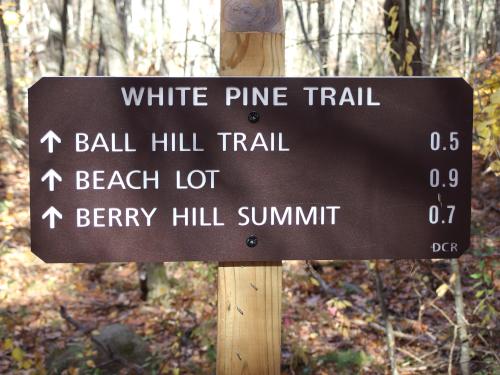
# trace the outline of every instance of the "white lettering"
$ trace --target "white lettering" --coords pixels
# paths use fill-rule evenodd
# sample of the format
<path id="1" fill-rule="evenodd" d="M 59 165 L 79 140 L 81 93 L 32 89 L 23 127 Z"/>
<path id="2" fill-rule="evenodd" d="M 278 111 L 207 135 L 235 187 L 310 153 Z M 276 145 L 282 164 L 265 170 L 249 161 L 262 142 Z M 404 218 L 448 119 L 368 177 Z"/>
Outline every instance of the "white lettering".
<path id="1" fill-rule="evenodd" d="M 150 172 L 146 170 L 133 170 L 129 172 L 121 172 L 116 170 L 111 172 L 111 176 L 107 178 L 105 170 L 95 170 L 90 172 L 81 170 L 77 170 L 75 174 L 76 180 L 76 190 L 85 190 L 89 189 L 100 190 L 109 190 L 116 188 L 136 190 L 159 189 L 159 171 L 157 170 Z"/>
<path id="2" fill-rule="evenodd" d="M 300 206 L 270 207 L 254 207 L 242 206 L 237 211 L 240 219 L 237 225 L 242 226 L 252 225 L 257 226 L 269 225 L 274 226 L 288 226 L 295 225 L 297 226 L 336 225 L 336 212 L 342 207 L 338 206 L 318 206 L 304 207 Z"/>
<path id="3" fill-rule="evenodd" d="M 145 89 L 146 88 L 142 87 L 140 88 L 139 92 L 136 91 L 138 90 L 134 87 L 129 88 L 129 90 L 127 94 L 127 89 L 125 87 L 121 87 L 121 90 L 124 102 L 126 106 L 130 106 L 133 99 L 135 107 L 136 106 L 140 106 Z"/>
<path id="4" fill-rule="evenodd" d="M 314 104 L 314 92 L 318 90 L 318 87 L 304 87 L 303 90 L 308 92 L 308 104 L 309 106 L 313 106 Z"/>
<path id="5" fill-rule="evenodd" d="M 372 95 L 372 88 L 370 87 L 368 87 L 367 92 L 367 105 L 370 106 L 379 106 L 382 104 L 379 102 L 377 102 L 373 100 Z"/>

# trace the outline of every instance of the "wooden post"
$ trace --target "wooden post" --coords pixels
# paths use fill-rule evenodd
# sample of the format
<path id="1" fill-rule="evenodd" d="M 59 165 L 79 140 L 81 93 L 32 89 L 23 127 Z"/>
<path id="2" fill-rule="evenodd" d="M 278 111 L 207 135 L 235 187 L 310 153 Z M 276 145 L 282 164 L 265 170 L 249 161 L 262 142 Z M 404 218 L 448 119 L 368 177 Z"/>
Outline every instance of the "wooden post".
<path id="1" fill-rule="evenodd" d="M 223 375 L 280 375 L 281 349 L 281 315 L 282 269 L 281 262 L 263 263 L 220 263 L 218 269 L 218 326 L 217 349 L 217 375 Z M 221 0 L 221 30 L 220 75 L 225 76 L 284 76 L 284 20 L 281 0 Z"/>

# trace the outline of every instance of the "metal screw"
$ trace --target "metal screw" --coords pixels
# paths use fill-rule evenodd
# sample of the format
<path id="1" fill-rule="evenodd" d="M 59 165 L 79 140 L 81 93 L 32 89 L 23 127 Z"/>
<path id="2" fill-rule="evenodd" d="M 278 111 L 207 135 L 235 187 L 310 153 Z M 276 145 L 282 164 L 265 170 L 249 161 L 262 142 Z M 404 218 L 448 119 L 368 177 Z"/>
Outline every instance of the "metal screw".
<path id="1" fill-rule="evenodd" d="M 246 245 L 251 248 L 253 248 L 257 246 L 258 242 L 258 240 L 256 236 L 254 234 L 246 239 Z"/>
<path id="2" fill-rule="evenodd" d="M 260 118 L 260 114 L 257 112 L 253 111 L 249 113 L 248 117 L 248 121 L 251 123 L 256 123 L 258 122 Z"/>

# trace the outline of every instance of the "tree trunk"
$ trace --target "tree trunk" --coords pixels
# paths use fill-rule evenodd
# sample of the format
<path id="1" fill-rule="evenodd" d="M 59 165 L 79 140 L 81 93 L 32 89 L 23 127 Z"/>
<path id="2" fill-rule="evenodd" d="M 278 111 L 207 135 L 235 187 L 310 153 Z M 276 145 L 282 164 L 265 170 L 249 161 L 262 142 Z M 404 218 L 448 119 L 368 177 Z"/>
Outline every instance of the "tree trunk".
<path id="1" fill-rule="evenodd" d="M 397 75 L 408 76 L 422 76 L 422 63 L 420 53 L 420 45 L 418 39 L 410 21 L 410 0 L 385 0 L 384 5 L 384 23 L 390 47 L 390 55 Z"/>
<path id="2" fill-rule="evenodd" d="M 122 33 L 125 46 L 125 47 L 128 45 L 129 41 L 129 32 L 128 28 L 127 17 L 130 11 L 130 0 L 121 0 L 115 2 L 116 5 L 116 9 L 119 21 L 120 26 Z"/>
<path id="3" fill-rule="evenodd" d="M 94 50 L 94 48 L 92 45 L 94 42 L 94 32 L 96 20 L 95 21 L 96 15 L 96 11 L 95 2 L 94 2 L 92 7 L 92 11 L 90 19 L 90 29 L 88 37 L 88 39 L 90 42 L 91 46 L 88 47 L 86 65 L 83 74 L 84 76 L 88 76 L 89 74 L 92 63 L 92 58 Z"/>
<path id="4" fill-rule="evenodd" d="M 14 137 L 18 137 L 18 125 L 14 95 L 13 73 L 8 31 L 3 18 L 3 4 L 0 4 L 0 29 L 3 47 L 5 80 L 5 89 L 7 105 L 8 118 L 9 128 L 11 133 Z"/>
<path id="5" fill-rule="evenodd" d="M 113 0 L 96 0 L 96 9 L 99 19 L 100 29 L 105 52 L 107 67 L 107 73 L 112 76 L 126 76 L 128 71 L 126 59 L 125 39 L 116 8 Z"/>
<path id="6" fill-rule="evenodd" d="M 101 43 L 104 47 L 106 60 L 107 73 L 112 76 L 126 76 L 128 72 L 126 57 L 126 51 L 124 29 L 113 0 L 96 0 L 96 10 L 99 20 L 101 39 Z M 139 280 L 143 297 L 147 297 L 149 301 L 162 299 L 170 287 L 166 273 L 164 263 L 143 263 L 138 265 Z"/>
<path id="7" fill-rule="evenodd" d="M 96 74 L 97 76 L 101 76 L 106 75 L 106 71 L 107 69 L 106 64 L 105 51 L 105 47 L 103 39 L 102 33 L 100 30 L 99 36 L 99 40 L 98 55 L 96 63 Z"/>
<path id="8" fill-rule="evenodd" d="M 423 71 L 424 75 L 430 75 L 430 69 L 432 58 L 432 32 L 433 0 L 425 0 L 424 19 L 423 38 Z"/>
<path id="9" fill-rule="evenodd" d="M 437 0 L 439 12 L 439 17 L 437 21 L 435 30 L 434 35 L 434 50 L 430 68 L 430 73 L 434 73 L 437 67 L 438 62 L 441 54 L 442 47 L 441 43 L 443 31 L 446 23 L 447 14 L 446 9 L 446 0 Z"/>
<path id="10" fill-rule="evenodd" d="M 500 51 L 500 0 L 496 0 L 495 5 L 495 12 L 494 10 L 495 18 L 495 38 L 496 52 Z"/>
<path id="11" fill-rule="evenodd" d="M 375 265 L 374 269 L 376 284 L 377 295 L 378 297 L 383 320 L 384 321 L 386 338 L 387 348 L 389 359 L 390 365 L 391 375 L 398 375 L 398 371 L 397 366 L 395 352 L 396 348 L 395 343 L 394 331 L 386 304 L 385 300 L 384 291 L 383 280 L 379 268 L 379 262 L 375 260 Z"/>
<path id="12" fill-rule="evenodd" d="M 463 73 L 464 79 L 469 80 L 470 75 L 473 56 L 472 54 L 471 47 L 470 29 L 469 20 L 469 7 L 468 0 L 462 0 L 462 18 L 461 22 L 462 48 L 463 48 L 462 53 L 463 62 L 462 60 L 463 69 Z"/>
<path id="13" fill-rule="evenodd" d="M 467 322 L 465 318 L 463 295 L 461 280 L 460 266 L 457 259 L 451 259 L 451 268 L 454 281 L 454 288 L 455 306 L 457 319 L 458 333 L 460 341 L 460 367 L 462 375 L 470 375 L 470 355 L 469 338 L 467 326 Z"/>
<path id="14" fill-rule="evenodd" d="M 282 269 L 281 262 L 250 262 L 246 263 L 220 263 L 218 269 L 218 323 L 217 346 L 217 375 L 235 375 L 239 374 L 252 375 L 279 375 L 281 371 L 281 315 Z M 220 73 L 224 76 L 244 75 L 284 76 L 284 25 L 282 0 L 221 0 L 221 38 Z"/>
<path id="15" fill-rule="evenodd" d="M 168 299 L 168 293 L 171 286 L 166 274 L 165 263 L 155 263 L 150 262 L 146 263 L 137 263 L 138 268 L 142 300 L 155 301 L 159 301 L 163 303 L 166 303 Z"/>
<path id="16" fill-rule="evenodd" d="M 342 33 L 343 29 L 343 19 L 344 5 L 344 1 L 340 0 L 339 11 L 339 20 L 337 42 L 337 54 L 335 67 L 334 74 L 335 76 L 339 76 L 340 72 L 340 67 L 343 48 L 343 40 L 344 38 Z M 352 11 L 353 13 L 356 5 L 356 3 L 355 2 L 352 7 Z M 352 20 L 352 17 L 351 18 L 348 25 L 350 28 L 350 24 Z M 352 16 L 352 12 L 351 15 Z"/>
<path id="17" fill-rule="evenodd" d="M 328 67 L 329 51 L 329 32 L 325 22 L 326 15 L 325 12 L 325 0 L 318 0 L 318 43 L 319 55 L 321 64 L 320 69 L 320 76 L 328 76 L 329 71 Z"/>
<path id="18" fill-rule="evenodd" d="M 48 0 L 48 7 L 50 12 L 49 31 L 48 39 L 46 49 L 46 70 L 45 75 L 52 76 L 63 76 L 65 67 L 65 56 L 67 33 L 68 5 L 68 0 Z"/>
<path id="19" fill-rule="evenodd" d="M 309 37 L 309 27 L 310 25 L 308 21 L 308 27 L 306 27 L 306 21 L 303 16 L 301 5 L 299 4 L 299 0 L 293 0 L 297 11 L 299 22 L 306 46 L 312 55 L 318 65 L 318 68 L 321 72 L 322 67 L 322 63 L 318 51 L 314 47 Z M 308 7 L 310 7 L 310 3 L 308 1 Z"/>
<path id="20" fill-rule="evenodd" d="M 386 0 L 384 4 L 384 23 L 389 42 L 392 49 L 391 55 L 391 59 L 398 75 L 409 76 L 422 76 L 422 63 L 420 55 L 420 46 L 416 35 L 410 21 L 409 5 L 409 0 Z M 381 306 L 382 313 L 385 323 L 386 338 L 392 375 L 397 375 L 398 373 L 395 355 L 395 345 L 393 329 L 387 309 L 383 292 L 382 278 L 378 266 L 378 261 L 375 262 L 375 272 L 377 288 L 377 292 Z"/>

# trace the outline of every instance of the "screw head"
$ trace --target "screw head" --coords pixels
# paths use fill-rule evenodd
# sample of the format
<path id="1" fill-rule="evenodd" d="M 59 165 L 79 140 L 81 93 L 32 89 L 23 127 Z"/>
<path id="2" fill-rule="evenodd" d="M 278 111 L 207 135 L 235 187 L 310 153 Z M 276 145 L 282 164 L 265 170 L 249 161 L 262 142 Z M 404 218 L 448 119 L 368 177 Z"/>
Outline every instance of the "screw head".
<path id="1" fill-rule="evenodd" d="M 246 245 L 251 248 L 253 248 L 257 246 L 258 242 L 258 240 L 256 236 L 254 235 L 250 236 L 246 239 Z"/>
<path id="2" fill-rule="evenodd" d="M 260 118 L 260 114 L 258 112 L 254 111 L 253 111 L 249 113 L 248 117 L 248 121 L 251 123 L 256 123 L 258 122 Z"/>

